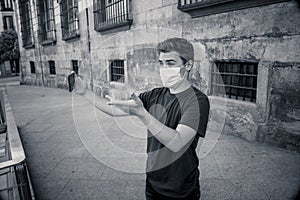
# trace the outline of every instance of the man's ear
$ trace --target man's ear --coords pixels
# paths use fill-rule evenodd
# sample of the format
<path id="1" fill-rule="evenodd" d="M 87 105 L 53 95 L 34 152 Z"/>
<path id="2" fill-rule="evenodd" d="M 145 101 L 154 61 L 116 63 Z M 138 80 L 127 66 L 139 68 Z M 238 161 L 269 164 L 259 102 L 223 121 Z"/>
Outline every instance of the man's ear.
<path id="1" fill-rule="evenodd" d="M 186 68 L 185 66 L 186 70 L 186 71 L 190 71 L 193 66 L 194 62 L 191 60 L 190 60 L 185 64 Z"/>

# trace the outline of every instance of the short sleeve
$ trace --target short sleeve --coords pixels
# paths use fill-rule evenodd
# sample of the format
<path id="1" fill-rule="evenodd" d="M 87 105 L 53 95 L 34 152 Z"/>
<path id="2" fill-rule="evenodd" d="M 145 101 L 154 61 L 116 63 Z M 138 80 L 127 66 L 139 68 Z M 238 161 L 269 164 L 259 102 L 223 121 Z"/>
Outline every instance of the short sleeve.
<path id="1" fill-rule="evenodd" d="M 182 115 L 179 124 L 182 124 L 187 126 L 193 129 L 197 132 L 197 135 L 201 137 L 205 137 L 205 134 L 207 126 L 209 113 L 209 109 L 210 107 L 208 99 L 205 95 L 204 97 L 192 98 L 194 99 L 187 104 L 188 105 L 183 105 L 182 110 Z"/>
<path id="2" fill-rule="evenodd" d="M 152 93 L 151 91 L 147 91 L 147 92 L 140 93 L 138 97 L 139 97 L 139 98 L 143 103 L 145 109 L 148 110 L 149 105 L 149 101 L 151 97 L 151 93 Z"/>

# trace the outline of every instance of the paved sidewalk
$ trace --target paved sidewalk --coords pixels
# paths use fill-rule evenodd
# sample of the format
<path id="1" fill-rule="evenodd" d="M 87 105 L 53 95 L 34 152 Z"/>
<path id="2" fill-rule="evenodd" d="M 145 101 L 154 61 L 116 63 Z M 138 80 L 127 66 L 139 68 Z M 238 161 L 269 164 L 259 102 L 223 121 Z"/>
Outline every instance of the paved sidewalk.
<path id="1" fill-rule="evenodd" d="M 73 96 L 65 90 L 28 86 L 7 86 L 9 97 L 25 150 L 28 164 L 37 199 L 51 199 L 68 200 L 85 199 L 108 200 L 137 200 L 144 199 L 144 187 L 145 175 L 141 173 L 125 173 L 112 168 L 117 168 L 129 172 L 137 172 L 144 167 L 144 154 L 133 156 L 129 154 L 123 154 L 116 150 L 111 150 L 107 139 L 127 152 L 141 152 L 145 150 L 145 140 L 140 138 L 145 135 L 145 128 L 136 122 L 134 118 L 124 117 L 117 120 L 97 110 L 81 96 Z M 205 158 L 200 160 L 201 170 L 201 184 L 202 200 L 245 199 L 274 199 L 278 200 L 293 199 L 300 187 L 300 154 L 254 142 L 250 142 L 228 135 L 221 135 L 216 146 Z"/>
<path id="2" fill-rule="evenodd" d="M 20 85 L 20 80 L 19 76 L 12 76 L 8 77 L 1 77 L 0 80 L 0 86 L 9 85 Z"/>

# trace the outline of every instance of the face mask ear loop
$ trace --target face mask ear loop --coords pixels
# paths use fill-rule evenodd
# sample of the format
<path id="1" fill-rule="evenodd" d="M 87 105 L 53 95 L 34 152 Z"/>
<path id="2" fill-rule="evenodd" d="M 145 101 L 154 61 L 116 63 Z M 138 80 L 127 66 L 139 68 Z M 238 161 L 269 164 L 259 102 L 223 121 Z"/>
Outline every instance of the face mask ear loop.
<path id="1" fill-rule="evenodd" d="M 183 77 L 184 79 L 188 80 L 189 76 L 189 74 L 191 70 L 187 70 L 185 69 L 185 71 Z M 184 68 L 186 68 L 186 65 L 186 64 L 182 67 Z"/>

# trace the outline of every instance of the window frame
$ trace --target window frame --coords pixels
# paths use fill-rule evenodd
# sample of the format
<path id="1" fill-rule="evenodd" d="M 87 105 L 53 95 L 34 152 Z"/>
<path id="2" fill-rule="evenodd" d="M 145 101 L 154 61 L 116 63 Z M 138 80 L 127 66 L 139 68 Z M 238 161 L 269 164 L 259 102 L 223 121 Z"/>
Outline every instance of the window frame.
<path id="1" fill-rule="evenodd" d="M 15 30 L 14 25 L 13 16 L 8 15 L 4 15 L 3 17 L 2 15 L 3 25 L 3 30 Z"/>
<path id="2" fill-rule="evenodd" d="M 230 99 L 237 100 L 244 102 L 257 103 L 258 79 L 259 63 L 252 61 L 228 60 L 216 60 L 211 63 L 210 72 L 209 95 L 223 97 Z M 217 93 L 215 93 L 214 87 L 218 88 L 219 87 L 223 87 L 225 91 L 218 92 L 220 91 L 217 88 Z M 229 66 L 231 65 L 231 70 L 225 70 L 226 65 Z M 253 66 L 253 72 L 249 72 L 249 66 Z M 245 95 L 250 91 L 250 97 Z M 250 83 L 251 86 L 248 86 L 249 81 Z M 243 92 L 243 96 L 239 95 Z M 233 89 L 237 92 L 232 92 Z M 229 79 L 230 84 L 227 83 Z M 221 65 L 223 69 L 220 69 Z M 214 80 L 216 79 L 222 79 L 220 80 Z M 238 84 L 234 84 L 235 81 Z M 236 68 L 233 67 L 236 66 Z M 242 84 L 239 83 L 242 82 Z"/>
<path id="3" fill-rule="evenodd" d="M 54 44 L 56 43 L 56 33 L 55 20 L 54 5 L 53 0 L 38 0 L 36 1 L 37 5 L 36 4 L 37 8 L 38 26 L 38 31 L 39 41 L 41 45 L 45 45 Z"/>
<path id="4" fill-rule="evenodd" d="M 131 12 L 130 0 L 113 0 L 109 3 L 108 0 L 94 0 L 93 2 L 94 24 L 94 30 L 95 30 L 103 34 L 112 33 L 119 31 L 129 30 L 132 24 L 133 20 Z"/>
<path id="5" fill-rule="evenodd" d="M 65 41 L 73 39 L 78 38 L 80 37 L 79 28 L 79 21 L 78 4 L 78 0 L 66 0 L 64 1 L 60 1 L 60 8 L 61 24 L 62 36 L 62 40 L 66 40 Z M 70 5 L 70 1 L 71 3 L 73 5 Z M 73 28 L 73 30 L 69 30 L 72 28 Z"/>
<path id="6" fill-rule="evenodd" d="M 189 3 L 182 5 L 182 2 L 190 1 L 192 0 L 178 0 L 178 4 L 177 8 L 183 12 L 185 12 L 189 14 L 193 18 L 205 16 L 210 15 L 227 12 L 243 9 L 260 6 L 271 4 L 279 3 L 288 1 L 292 1 L 290 0 L 250 0 L 252 1 L 244 0 L 207 0 L 190 3 Z"/>
<path id="7" fill-rule="evenodd" d="M 127 64 L 126 60 L 122 59 L 113 59 L 108 61 L 108 68 L 107 72 L 108 70 L 107 78 L 109 81 L 109 82 L 117 84 L 123 84 L 127 83 Z M 113 71 L 113 66 L 114 68 L 113 63 L 116 62 L 120 62 L 120 60 L 123 64 L 123 66 L 121 66 L 118 68 L 122 67 L 123 69 L 123 74 L 114 74 L 116 75 L 120 75 L 124 78 L 123 79 L 122 81 L 114 80 L 113 77 L 114 76 Z"/>
<path id="8" fill-rule="evenodd" d="M 34 36 L 32 20 L 31 7 L 30 0 L 19 0 L 19 11 L 21 28 L 22 36 L 22 40 L 23 46 L 25 49 L 34 47 Z"/>
<path id="9" fill-rule="evenodd" d="M 49 60 L 48 62 L 49 68 L 49 72 L 50 76 L 53 75 L 55 76 L 56 74 L 56 70 L 55 61 L 53 60 Z"/>

